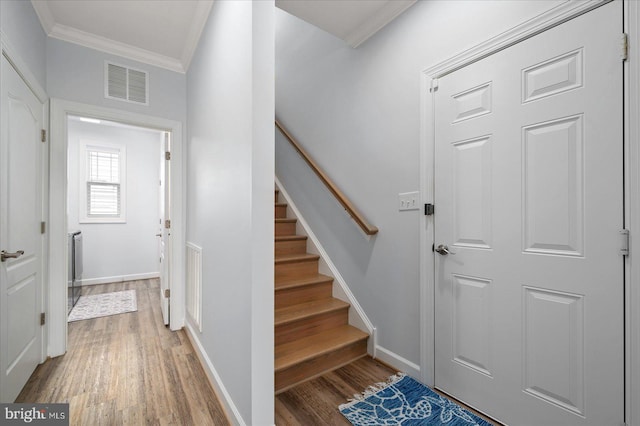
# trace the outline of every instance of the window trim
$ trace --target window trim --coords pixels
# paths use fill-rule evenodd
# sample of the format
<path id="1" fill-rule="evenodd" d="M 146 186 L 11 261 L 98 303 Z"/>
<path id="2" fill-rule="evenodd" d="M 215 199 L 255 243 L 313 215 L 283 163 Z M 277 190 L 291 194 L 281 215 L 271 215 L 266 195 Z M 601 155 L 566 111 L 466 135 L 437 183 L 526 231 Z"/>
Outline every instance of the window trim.
<path id="1" fill-rule="evenodd" d="M 79 224 L 86 224 L 115 223 L 126 223 L 126 193 L 127 182 L 126 179 L 126 146 L 122 144 L 99 142 L 88 140 L 81 140 L 79 146 L 79 196 L 78 200 L 79 216 Z M 120 214 L 117 216 L 89 216 L 88 211 L 87 186 L 90 181 L 88 180 L 89 176 L 88 151 L 92 149 L 107 152 L 115 152 L 119 153 L 119 166 Z"/>

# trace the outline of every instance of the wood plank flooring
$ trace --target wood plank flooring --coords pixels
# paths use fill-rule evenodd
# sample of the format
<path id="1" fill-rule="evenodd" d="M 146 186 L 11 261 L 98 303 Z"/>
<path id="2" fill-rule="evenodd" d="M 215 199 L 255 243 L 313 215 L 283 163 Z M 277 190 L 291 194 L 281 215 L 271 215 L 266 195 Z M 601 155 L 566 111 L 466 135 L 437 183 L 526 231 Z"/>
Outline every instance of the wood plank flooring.
<path id="1" fill-rule="evenodd" d="M 63 356 L 51 359 L 38 367 L 15 402 L 70 403 L 70 425 L 203 425 L 221 426 L 230 425 L 184 331 L 172 332 L 161 323 L 158 280 L 141 280 L 128 282 L 83 287 L 83 295 L 133 289 L 137 290 L 138 312 L 69 323 L 69 351 Z M 338 410 L 338 406 L 370 385 L 384 381 L 396 371 L 368 356 L 337 370 L 283 392 L 275 397 L 275 421 L 277 426 L 317 426 L 350 425 Z"/>
<path id="2" fill-rule="evenodd" d="M 386 365 L 367 356 L 356 361 L 346 366 L 304 383 L 277 395 L 275 401 L 275 421 L 277 426 L 328 426 L 351 425 L 338 410 L 338 406 L 346 402 L 356 394 L 360 394 L 369 386 L 379 382 L 385 382 L 389 377 L 397 372 Z M 498 426 L 501 425 L 463 404 L 459 404 L 465 408 L 475 413 L 493 425 Z M 449 397 L 439 392 L 442 396 Z"/>
<path id="3" fill-rule="evenodd" d="M 82 287 L 83 294 L 92 294 L 131 289 L 136 289 L 138 308 L 137 312 L 69 323 L 68 350 L 65 355 L 47 361 L 38 367 L 15 402 L 70 403 L 70 425 L 136 425 L 145 424 L 162 425 L 166 424 L 185 425 L 229 425 L 223 409 L 210 385 L 194 351 L 184 331 L 173 332 L 163 325 L 160 309 L 158 280 L 142 280 L 129 282 Z"/>
<path id="4" fill-rule="evenodd" d="M 275 403 L 275 421 L 277 426 L 319 425 L 351 425 L 338 410 L 338 406 L 344 403 L 355 394 L 363 392 L 365 388 L 375 383 L 384 381 L 396 372 L 388 367 L 369 357 L 365 357 L 346 366 L 297 386 L 276 396 Z"/>

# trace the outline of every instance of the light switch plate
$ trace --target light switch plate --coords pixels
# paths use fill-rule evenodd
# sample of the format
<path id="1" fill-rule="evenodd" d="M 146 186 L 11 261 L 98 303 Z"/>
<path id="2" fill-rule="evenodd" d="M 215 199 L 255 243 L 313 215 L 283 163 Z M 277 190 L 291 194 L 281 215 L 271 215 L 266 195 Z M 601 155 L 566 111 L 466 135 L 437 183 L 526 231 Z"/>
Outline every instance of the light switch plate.
<path id="1" fill-rule="evenodd" d="M 419 192 L 417 191 L 415 192 L 399 193 L 398 198 L 398 210 L 401 211 L 415 210 L 419 210 Z"/>

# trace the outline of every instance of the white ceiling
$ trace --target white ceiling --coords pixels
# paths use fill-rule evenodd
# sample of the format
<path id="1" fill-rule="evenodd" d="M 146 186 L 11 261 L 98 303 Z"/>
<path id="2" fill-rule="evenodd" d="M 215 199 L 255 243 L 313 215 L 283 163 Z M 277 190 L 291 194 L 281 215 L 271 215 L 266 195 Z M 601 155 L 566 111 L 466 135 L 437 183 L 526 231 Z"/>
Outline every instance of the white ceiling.
<path id="1" fill-rule="evenodd" d="M 334 35 L 353 47 L 357 47 L 415 3 L 418 0 L 285 0 L 275 0 L 276 6 Z"/>
<path id="2" fill-rule="evenodd" d="M 188 68 L 213 4 L 212 0 L 31 0 L 44 30 L 48 36 L 174 71 L 184 73 Z M 418 0 L 275 0 L 276 6 L 340 38 L 355 48 Z"/>
<path id="3" fill-rule="evenodd" d="M 179 72 L 186 72 L 213 4 L 213 0 L 128 0 L 124 1 L 102 0 L 31 0 L 44 30 L 49 36 L 131 59 Z"/>

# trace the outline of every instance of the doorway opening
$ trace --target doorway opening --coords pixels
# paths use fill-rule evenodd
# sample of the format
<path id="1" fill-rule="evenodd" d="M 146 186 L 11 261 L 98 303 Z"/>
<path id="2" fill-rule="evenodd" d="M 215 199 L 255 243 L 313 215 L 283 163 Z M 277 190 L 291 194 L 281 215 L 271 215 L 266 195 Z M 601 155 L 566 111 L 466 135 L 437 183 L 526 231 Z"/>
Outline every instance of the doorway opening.
<path id="1" fill-rule="evenodd" d="M 69 160 L 69 140 L 74 134 L 74 127 L 109 123 L 111 131 L 130 129 L 157 136 L 152 156 L 157 172 L 152 178 L 155 183 L 154 196 L 157 201 L 153 206 L 156 217 L 149 228 L 155 249 L 153 259 L 160 264 L 160 248 L 164 250 L 163 268 L 156 266 L 155 270 L 146 270 L 140 274 L 155 272 L 156 276 L 166 274 L 166 284 L 171 283 L 171 292 L 161 290 L 165 303 L 164 310 L 170 330 L 180 330 L 184 324 L 184 251 L 171 247 L 184 247 L 185 173 L 183 151 L 182 123 L 162 118 L 52 98 L 50 107 L 51 131 L 49 220 L 50 238 L 49 274 L 51 284 L 48 289 L 48 354 L 53 357 L 65 354 L 67 345 L 68 289 L 68 233 L 71 215 L 68 204 L 68 193 L 78 192 L 77 218 L 79 226 L 84 221 L 91 225 L 92 218 L 104 222 L 107 215 L 111 222 L 99 224 L 105 227 L 124 227 L 125 223 L 132 220 L 131 194 L 142 198 L 152 195 L 145 193 L 136 194 L 138 181 L 134 179 L 121 178 L 128 188 L 118 187 L 117 179 L 110 177 L 103 182 L 83 181 L 81 192 L 79 179 L 71 180 L 72 166 Z M 87 162 L 91 155 L 110 159 L 110 172 L 115 172 L 114 162 L 129 162 L 131 152 L 126 146 L 122 149 L 98 138 L 88 137 L 86 143 L 78 143 L 75 154 L 85 156 L 83 174 L 87 174 Z M 102 279 L 117 277 L 124 279 L 134 272 L 123 272 L 113 275 L 103 272 L 92 272 L 85 256 L 82 284 L 96 284 Z M 122 249 L 128 253 L 132 242 L 123 239 Z M 89 232 L 83 238 L 85 249 L 95 241 L 89 241 Z M 99 194 L 103 197 L 95 197 L 96 204 L 90 205 L 92 197 Z M 161 185 L 160 173 L 164 174 L 165 187 Z M 164 205 L 162 213 L 159 206 L 161 199 Z M 118 207 L 118 190 L 122 204 Z M 157 165 L 164 161 L 164 169 Z M 158 239 L 163 239 L 163 248 Z M 164 195 L 160 197 L 161 188 Z"/>
<path id="2" fill-rule="evenodd" d="M 164 228 L 170 212 L 170 190 L 168 158 L 166 152 L 170 152 L 170 132 L 151 128 L 70 114 L 67 118 L 67 182 L 68 276 L 68 310 L 84 311 L 85 316 L 93 312 L 101 315 L 108 313 L 107 306 L 92 306 L 87 298 L 77 307 L 82 286 L 158 278 L 160 282 L 161 304 L 164 324 L 169 324 L 168 291 L 170 284 L 168 273 L 170 229 Z M 120 304 L 119 293 L 112 298 L 91 298 L 93 304 Z M 80 318 L 75 311 L 70 320 Z"/>

